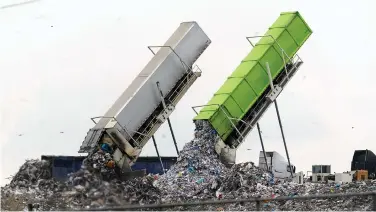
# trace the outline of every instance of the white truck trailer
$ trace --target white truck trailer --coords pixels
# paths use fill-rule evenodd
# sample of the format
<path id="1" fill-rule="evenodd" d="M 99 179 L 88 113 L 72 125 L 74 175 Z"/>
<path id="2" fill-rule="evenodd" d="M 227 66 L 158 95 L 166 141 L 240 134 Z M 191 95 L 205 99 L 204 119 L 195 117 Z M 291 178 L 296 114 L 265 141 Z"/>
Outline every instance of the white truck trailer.
<path id="1" fill-rule="evenodd" d="M 265 170 L 267 170 L 268 166 L 268 171 L 273 173 L 275 179 L 286 179 L 290 177 L 291 177 L 290 169 L 288 163 L 279 153 L 275 151 L 265 152 L 267 164 L 268 165 L 266 167 L 265 159 L 263 151 L 260 151 L 259 158 L 259 167 Z M 292 170 L 293 176 L 297 168 L 292 164 L 291 164 Z"/>
<path id="2" fill-rule="evenodd" d="M 172 35 L 163 46 L 153 46 L 147 47 L 154 53 L 153 48 L 160 48 L 151 60 L 138 75 L 107 112 L 103 116 L 92 118 L 95 126 L 89 130 L 80 148 L 79 153 L 90 153 L 103 142 L 113 142 L 116 147 L 113 154 L 114 161 L 120 169 L 127 172 L 131 171 L 130 167 L 137 159 L 145 145 L 159 128 L 168 118 L 174 110 L 176 105 L 187 91 L 201 74 L 201 69 L 195 70 L 194 63 L 206 49 L 210 45 L 211 41 L 205 33 L 196 22 L 183 22 Z M 94 119 L 99 119 L 98 123 Z"/>

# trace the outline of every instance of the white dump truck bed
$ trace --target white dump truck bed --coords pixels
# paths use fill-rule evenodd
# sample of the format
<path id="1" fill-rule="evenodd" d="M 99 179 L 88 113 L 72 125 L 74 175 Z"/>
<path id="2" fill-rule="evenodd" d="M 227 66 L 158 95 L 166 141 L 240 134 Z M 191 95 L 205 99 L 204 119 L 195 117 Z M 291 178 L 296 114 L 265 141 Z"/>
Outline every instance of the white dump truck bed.
<path id="1" fill-rule="evenodd" d="M 188 89 L 199 76 L 201 72 L 196 72 L 192 69 L 193 65 L 211 42 L 209 38 L 196 22 L 183 22 L 163 46 L 159 48 L 155 55 L 105 114 L 98 122 L 88 133 L 78 152 L 88 152 L 94 148 L 105 132 L 121 146 L 120 150 L 131 156 L 138 156 L 142 148 L 159 127 L 171 113 L 174 110 L 175 106 Z M 161 90 L 166 105 L 162 106 Z M 158 90 L 157 83 L 160 85 Z"/>
<path id="2" fill-rule="evenodd" d="M 266 167 L 268 167 L 269 171 L 273 173 L 275 178 L 280 179 L 291 177 L 289 165 L 285 158 L 278 153 L 279 152 L 273 151 L 265 152 L 267 164 L 267 166 L 266 166 L 264 154 L 261 150 L 259 156 L 259 167 L 262 169 L 266 170 Z M 295 166 L 291 163 L 293 173 L 295 173 Z"/>

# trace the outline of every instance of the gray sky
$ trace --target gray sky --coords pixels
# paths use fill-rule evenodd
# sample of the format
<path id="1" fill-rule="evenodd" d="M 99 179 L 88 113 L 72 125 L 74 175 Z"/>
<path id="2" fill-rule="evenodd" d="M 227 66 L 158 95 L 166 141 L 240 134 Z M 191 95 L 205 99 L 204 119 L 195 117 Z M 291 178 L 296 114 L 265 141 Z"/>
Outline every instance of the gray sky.
<path id="1" fill-rule="evenodd" d="M 375 14 L 376 2 L 372 0 L 365 1 L 336 0 L 328 1 L 269 0 L 259 1 L 249 0 L 239 1 L 146 1 L 40 0 L 32 3 L 10 7 L 5 6 L 25 2 L 20 0 L 1 0 L 0 5 L 0 130 L 1 152 L 1 185 L 6 182 L 5 178 L 15 173 L 26 158 L 40 158 L 40 154 L 59 155 L 78 155 L 77 151 L 87 132 L 93 126 L 89 117 L 102 116 L 152 57 L 146 46 L 163 44 L 182 21 L 197 21 L 213 42 L 197 62 L 203 70 L 203 75 L 192 87 L 179 104 L 171 119 L 180 148 L 193 137 L 192 106 L 205 104 L 251 49 L 244 37 L 263 34 L 283 11 L 299 11 L 313 30 L 313 34 L 299 52 L 305 63 L 287 87 L 279 97 L 279 104 L 291 160 L 297 166 L 297 170 L 309 171 L 312 164 L 331 164 L 333 172 L 349 171 L 353 150 L 366 148 L 376 151 L 376 138 L 373 122 L 376 118 L 376 85 L 373 80 L 376 74 L 376 65 L 374 53 L 376 46 Z M 274 108 L 271 107 L 260 122 L 267 150 L 275 150 L 285 155 Z M 260 146 L 257 131 L 253 131 L 238 151 L 238 161 L 258 161 Z M 161 154 L 166 156 L 175 155 L 168 127 L 164 125 L 156 134 Z M 148 143 L 142 154 L 151 156 L 156 154 L 152 144 Z"/>

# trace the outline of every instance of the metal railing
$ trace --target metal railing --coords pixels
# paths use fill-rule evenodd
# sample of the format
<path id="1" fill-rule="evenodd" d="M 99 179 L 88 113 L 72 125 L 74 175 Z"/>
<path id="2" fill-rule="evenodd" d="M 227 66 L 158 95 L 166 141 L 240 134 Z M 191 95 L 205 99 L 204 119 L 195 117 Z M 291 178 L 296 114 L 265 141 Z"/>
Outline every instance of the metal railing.
<path id="1" fill-rule="evenodd" d="M 160 209 L 164 208 L 185 207 L 195 206 L 210 205 L 220 205 L 238 203 L 256 203 L 256 210 L 259 211 L 261 210 L 261 202 L 281 201 L 294 200 L 301 200 L 303 201 L 315 199 L 325 199 L 347 197 L 365 197 L 372 196 L 373 200 L 372 201 L 372 211 L 376 211 L 376 191 L 371 191 L 373 192 L 352 193 L 323 194 L 321 195 L 297 196 L 290 197 L 288 196 L 282 196 L 274 198 L 259 198 L 237 199 L 222 200 L 212 201 L 202 201 L 194 202 L 174 203 L 158 204 L 140 205 L 130 205 L 118 207 L 91 208 L 90 211 L 123 211 L 133 209 Z M 80 210 L 75 211 L 83 211 L 84 209 Z"/>

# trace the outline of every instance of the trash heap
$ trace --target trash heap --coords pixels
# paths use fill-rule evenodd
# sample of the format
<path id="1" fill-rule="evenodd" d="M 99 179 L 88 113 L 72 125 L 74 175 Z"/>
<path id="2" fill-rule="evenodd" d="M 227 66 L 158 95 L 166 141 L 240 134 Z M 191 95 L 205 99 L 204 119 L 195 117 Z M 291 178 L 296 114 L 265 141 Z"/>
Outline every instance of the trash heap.
<path id="1" fill-rule="evenodd" d="M 220 183 L 225 179 L 228 169 L 220 162 L 219 157 L 215 151 L 214 146 L 215 142 L 218 138 L 215 133 L 207 122 L 199 121 L 196 122 L 195 137 L 192 141 L 186 144 L 180 152 L 176 163 L 163 175 L 158 178 L 154 185 L 166 194 L 162 198 L 162 202 L 191 201 L 196 201 L 213 197 L 220 186 Z"/>
<path id="2" fill-rule="evenodd" d="M 301 185 L 291 182 L 275 181 L 270 174 L 260 169 L 250 162 L 235 165 L 231 168 L 227 168 L 220 162 L 218 154 L 214 151 L 214 145 L 218 137 L 206 121 L 197 121 L 193 140 L 185 145 L 178 158 L 177 162 L 164 174 L 160 176 L 148 176 L 125 182 L 117 178 L 115 171 L 104 165 L 112 157 L 108 154 L 99 151 L 92 154 L 85 159 L 81 170 L 70 175 L 65 184 L 51 179 L 50 166 L 49 162 L 34 160 L 26 161 L 9 185 L 2 188 L 2 210 L 22 210 L 27 203 L 32 203 L 41 210 L 61 210 L 84 209 L 88 210 L 95 208 L 124 206 L 132 204 L 145 204 L 185 202 L 230 199 L 245 199 L 255 197 L 274 198 L 280 196 L 304 196 L 309 195 L 372 191 L 376 191 L 376 181 L 350 183 L 344 184 L 329 184 L 307 183 Z M 371 210 L 371 197 L 353 197 L 318 200 L 299 201 L 295 200 L 262 202 L 260 206 L 262 210 Z M 160 210 L 256 210 L 256 203 L 238 203 L 234 204 L 214 205 L 205 205 L 185 207 L 164 208 Z"/>
<path id="3" fill-rule="evenodd" d="M 64 184 L 51 178 L 51 173 L 50 164 L 48 161 L 32 160 L 27 160 L 20 168 L 9 184 L 1 188 L 1 210 L 19 210 L 25 207 L 27 203 L 32 202 L 41 203 L 40 210 L 54 210 L 64 207 L 57 198 L 64 188 Z"/>
<path id="4" fill-rule="evenodd" d="M 376 191 L 376 181 L 345 183 L 331 183 L 327 184 L 315 183 L 310 183 L 298 184 L 293 182 L 283 181 L 278 181 L 274 182 L 270 175 L 257 167 L 252 163 L 244 163 L 235 165 L 228 174 L 226 179 L 222 182 L 221 191 L 224 199 L 234 199 L 265 198 L 275 198 L 281 196 L 289 197 L 300 196 L 328 194 L 362 192 Z M 316 199 L 305 201 L 294 200 L 282 201 L 265 201 L 260 204 L 261 210 L 285 210 L 312 211 L 333 210 L 360 211 L 372 209 L 372 197 L 346 197 L 344 198 L 322 199 Z M 199 208 L 202 210 L 216 210 L 220 209 L 227 210 L 256 210 L 256 203 L 239 203 L 237 204 L 229 204 L 217 206 L 213 205 Z"/>
<path id="5" fill-rule="evenodd" d="M 88 178 L 84 178 L 82 173 L 86 173 L 85 177 L 89 174 L 94 177 L 98 180 L 102 180 L 107 181 L 111 180 L 116 179 L 118 175 L 116 174 L 114 169 L 111 169 L 106 166 L 107 162 L 112 160 L 112 156 L 110 154 L 103 151 L 96 151 L 88 156 L 83 162 L 83 164 L 81 168 L 78 172 L 71 174 L 69 178 L 68 184 L 71 183 L 76 184 L 77 181 L 83 181 L 79 179 L 84 179 L 88 180 Z M 88 183 L 91 181 L 87 181 Z"/>
<path id="6" fill-rule="evenodd" d="M 116 179 L 109 181 L 103 181 L 96 175 L 91 173 L 86 170 L 81 170 L 73 175 L 68 182 L 67 191 L 63 192 L 62 196 L 66 198 L 66 202 L 69 203 L 68 208 L 76 209 L 83 208 L 89 209 L 92 208 L 110 207 L 133 204 L 149 204 L 158 202 L 160 195 L 158 190 L 153 185 L 153 178 L 149 177 L 141 178 L 137 178 L 126 182 Z"/>
<path id="7" fill-rule="evenodd" d="M 84 160 L 82 168 L 77 172 L 70 174 L 69 178 L 65 183 L 52 180 L 48 161 L 32 160 L 27 161 L 20 169 L 9 185 L 2 188 L 2 210 L 22 210 L 29 203 L 41 210 L 60 210 L 83 209 L 118 206 L 132 204 L 149 204 L 158 202 L 160 198 L 160 193 L 153 185 L 154 178 L 150 176 L 143 178 L 137 178 L 126 182 L 119 180 L 113 169 L 106 168 L 103 164 L 109 159 L 109 155 L 103 152 L 99 151 Z M 20 204 L 14 205 L 13 201 L 18 201 Z"/>
<path id="8" fill-rule="evenodd" d="M 84 160 L 82 168 L 77 172 L 70 175 L 69 179 L 66 183 L 67 188 L 63 195 L 67 200 L 70 203 L 69 208 L 88 208 L 119 206 L 126 204 L 149 204 L 157 202 L 159 199 L 159 191 L 153 185 L 153 178 L 149 176 L 144 178 L 138 178 L 128 181 L 121 181 L 115 173 L 114 169 L 110 169 L 103 165 L 106 161 L 111 160 L 111 156 L 107 153 L 99 151 Z"/>
<path id="9" fill-rule="evenodd" d="M 27 160 L 20 168 L 18 172 L 16 174 L 12 179 L 9 186 L 14 189 L 29 189 L 30 182 L 34 187 L 45 186 L 47 181 L 48 182 L 54 183 L 54 180 L 51 179 L 52 174 L 49 168 L 51 164 L 47 161 L 31 160 Z"/>
<path id="10" fill-rule="evenodd" d="M 177 163 L 172 166 L 167 173 L 162 176 L 153 184 L 161 190 L 163 203 L 174 202 L 186 202 L 208 200 L 235 199 L 262 198 L 274 198 L 280 196 L 299 196 L 340 193 L 373 191 L 376 190 L 376 181 L 366 183 L 328 184 L 307 183 L 300 185 L 287 180 L 283 181 L 275 180 L 271 174 L 257 167 L 251 162 L 234 165 L 231 169 L 226 168 L 220 161 L 218 155 L 214 150 L 214 144 L 218 138 L 213 131 L 208 123 L 203 121 L 196 122 L 195 138 L 190 142 L 185 145 L 179 156 Z M 320 200 L 298 201 L 261 202 L 261 210 L 367 210 L 371 209 L 371 198 L 359 197 L 352 198 L 340 198 Z M 185 207 L 165 208 L 169 210 L 252 210 L 256 209 L 256 203 L 236 203 L 238 204 L 214 205 L 205 205 Z"/>

